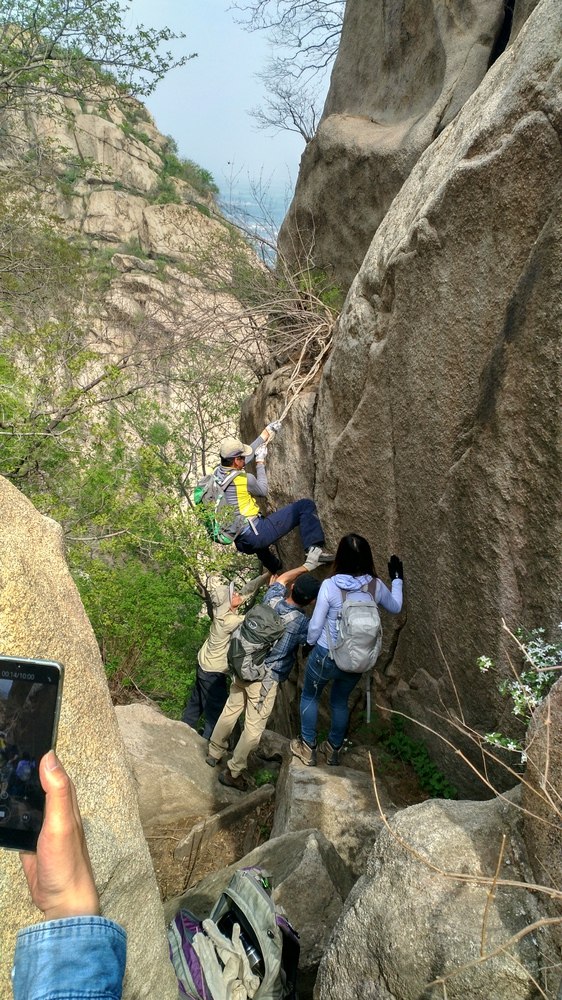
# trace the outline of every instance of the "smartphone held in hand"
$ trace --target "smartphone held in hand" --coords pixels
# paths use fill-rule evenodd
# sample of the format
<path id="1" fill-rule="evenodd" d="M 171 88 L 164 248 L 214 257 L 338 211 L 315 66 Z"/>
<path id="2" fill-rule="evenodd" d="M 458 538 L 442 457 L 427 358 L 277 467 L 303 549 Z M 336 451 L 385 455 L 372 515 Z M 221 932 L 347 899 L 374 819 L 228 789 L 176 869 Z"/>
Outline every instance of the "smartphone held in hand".
<path id="1" fill-rule="evenodd" d="M 34 852 L 43 821 L 44 795 L 39 778 L 39 761 L 55 744 L 62 690 L 63 670 L 62 664 L 52 661 L 5 656 L 0 656 L 0 847 Z"/>

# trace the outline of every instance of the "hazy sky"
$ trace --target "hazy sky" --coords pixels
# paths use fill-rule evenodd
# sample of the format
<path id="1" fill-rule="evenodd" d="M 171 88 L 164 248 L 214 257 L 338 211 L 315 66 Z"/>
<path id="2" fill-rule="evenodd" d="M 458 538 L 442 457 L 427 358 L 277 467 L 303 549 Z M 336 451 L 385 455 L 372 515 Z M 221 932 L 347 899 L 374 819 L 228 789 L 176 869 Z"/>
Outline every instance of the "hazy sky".
<path id="1" fill-rule="evenodd" d="M 222 192 L 227 196 L 230 183 L 245 184 L 249 174 L 253 181 L 262 177 L 274 189 L 284 189 L 296 180 L 300 156 L 305 145 L 299 136 L 285 132 L 272 136 L 258 129 L 247 111 L 261 101 L 262 85 L 254 76 L 265 66 L 270 48 L 262 32 L 248 33 L 234 23 L 226 0 L 132 0 L 130 23 L 156 27 L 166 26 L 186 33 L 187 38 L 173 49 L 179 52 L 198 52 L 198 57 L 189 61 L 183 68 L 172 71 L 146 102 L 160 131 L 175 137 L 181 155 L 189 158 L 211 171 Z"/>

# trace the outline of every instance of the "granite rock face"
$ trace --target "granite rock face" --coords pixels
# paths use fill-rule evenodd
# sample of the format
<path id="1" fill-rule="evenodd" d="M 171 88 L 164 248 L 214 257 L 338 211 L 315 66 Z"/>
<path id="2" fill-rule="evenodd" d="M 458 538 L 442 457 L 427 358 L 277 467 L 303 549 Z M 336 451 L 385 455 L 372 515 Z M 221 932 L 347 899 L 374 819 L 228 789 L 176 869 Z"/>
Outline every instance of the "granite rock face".
<path id="1" fill-rule="evenodd" d="M 405 619 L 383 619 L 394 680 L 385 696 L 398 708 L 455 741 L 460 740 L 454 717 L 448 726 L 439 716 L 454 715 L 482 732 L 509 726 L 510 708 L 497 691 L 497 677 L 479 674 L 475 659 L 486 653 L 508 671 L 502 617 L 511 626 L 553 626 L 558 620 L 560 576 L 560 367 L 557 359 L 561 316 L 560 181 L 562 162 L 560 140 L 559 3 L 542 0 L 457 116 L 420 158 L 379 227 L 347 297 L 320 384 L 312 421 L 313 461 L 308 437 L 288 460 L 271 448 L 272 482 L 283 483 L 286 469 L 306 468 L 331 546 L 351 529 L 369 538 L 380 575 L 385 578 L 389 552 L 400 552 L 405 566 Z M 434 757 L 463 794 L 482 795 L 482 786 L 439 737 L 424 732 Z M 262 386 L 255 426 L 275 400 L 275 383 L 269 397 Z M 390 664 L 382 657 L 381 672 Z"/>
<path id="2" fill-rule="evenodd" d="M 177 1000 L 177 983 L 168 957 L 164 918 L 149 852 L 141 827 L 135 788 L 109 694 L 97 644 L 65 561 L 61 529 L 55 522 L 39 514 L 27 499 L 4 479 L 0 478 L 0 645 L 3 654 L 53 659 L 64 663 L 65 676 L 57 750 L 75 783 L 103 913 L 126 927 L 128 938 L 128 962 L 124 994 L 125 1000 L 158 997 L 164 1000 Z M 18 855 L 4 850 L 0 854 L 0 907 L 2 914 L 0 977 L 0 997 L 11 997 L 10 972 L 17 929 L 39 921 L 41 915 L 31 903 Z"/>
<path id="3" fill-rule="evenodd" d="M 562 850 L 562 820 L 560 804 L 560 790 L 562 786 L 562 678 L 555 683 L 547 697 L 535 712 L 527 734 L 527 766 L 522 791 L 522 802 L 525 809 L 524 820 L 524 836 L 530 862 L 536 882 L 559 891 Z M 561 921 L 551 929 L 558 948 L 562 952 L 562 899 L 554 897 L 549 903 L 550 915 Z"/>
<path id="4" fill-rule="evenodd" d="M 446 995 L 452 1000 L 478 1000 L 487 996 L 499 1000 L 530 1000 L 537 996 L 534 979 L 552 991 L 547 994 L 555 997 L 560 971 L 541 970 L 543 939 L 528 935 L 507 951 L 500 946 L 540 916 L 533 895 L 522 888 L 499 887 L 491 899 L 488 886 L 497 869 L 503 837 L 507 840 L 498 878 L 526 881 L 526 869 L 521 863 L 520 813 L 513 805 L 497 800 L 485 803 L 432 800 L 399 812 L 378 839 L 363 876 L 352 889 L 320 965 L 314 996 L 316 1000 L 396 1000 L 417 1000 L 445 995 L 442 985 L 429 986 L 441 977 L 446 977 Z M 493 953 L 487 961 L 479 961 L 481 943 L 485 954 Z"/>
<path id="5" fill-rule="evenodd" d="M 295 196 L 281 233 L 280 248 L 291 259 L 295 248 L 305 248 L 317 267 L 334 274 L 337 282 L 348 288 L 376 231 L 392 201 L 421 154 L 454 117 L 483 79 L 505 28 L 503 0 L 475 0 L 451 4 L 442 0 L 398 0 L 389 4 L 373 3 L 369 0 L 351 0 L 346 5 L 341 41 L 331 79 L 330 88 L 317 132 L 303 154 Z"/>
<path id="6" fill-rule="evenodd" d="M 238 801 L 239 793 L 220 784 L 217 779 L 217 771 L 205 764 L 208 742 L 183 722 L 170 719 L 151 706 L 139 704 L 117 706 L 116 711 L 119 726 L 125 745 L 137 792 L 140 816 L 144 831 L 182 820 L 209 816 L 234 802 Z"/>
<path id="7" fill-rule="evenodd" d="M 297 830 L 315 829 L 321 831 L 333 845 L 356 877 L 363 873 L 366 860 L 378 835 L 383 827 L 383 821 L 378 810 L 370 775 L 345 766 L 321 766 L 313 768 L 306 767 L 294 758 L 284 766 L 277 785 L 275 816 L 271 834 L 273 838 Z M 396 811 L 382 782 L 378 788 L 382 808 L 388 815 Z"/>

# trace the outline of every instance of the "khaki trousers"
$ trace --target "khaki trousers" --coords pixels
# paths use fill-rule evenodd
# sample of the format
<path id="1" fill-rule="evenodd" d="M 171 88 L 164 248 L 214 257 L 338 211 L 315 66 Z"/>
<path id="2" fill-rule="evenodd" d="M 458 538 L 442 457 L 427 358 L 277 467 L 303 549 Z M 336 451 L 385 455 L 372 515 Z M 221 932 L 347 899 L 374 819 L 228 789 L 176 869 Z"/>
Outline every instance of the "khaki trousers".
<path id="1" fill-rule="evenodd" d="M 228 698 L 224 708 L 211 735 L 209 745 L 209 755 L 220 761 L 228 749 L 228 740 L 240 715 L 245 712 L 244 727 L 228 766 L 233 776 L 237 776 L 246 768 L 249 755 L 258 745 L 274 705 L 279 683 L 275 682 L 259 707 L 259 701 L 262 681 L 244 682 L 235 677 L 232 681 Z"/>

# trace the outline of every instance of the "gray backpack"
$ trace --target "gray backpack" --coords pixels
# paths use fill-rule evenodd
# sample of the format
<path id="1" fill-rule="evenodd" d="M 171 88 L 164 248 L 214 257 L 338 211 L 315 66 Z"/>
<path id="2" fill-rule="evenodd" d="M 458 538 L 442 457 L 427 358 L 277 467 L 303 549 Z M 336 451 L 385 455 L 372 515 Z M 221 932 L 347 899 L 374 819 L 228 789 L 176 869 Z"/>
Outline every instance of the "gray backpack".
<path id="1" fill-rule="evenodd" d="M 233 632 L 228 651 L 227 660 L 230 671 L 243 681 L 248 682 L 263 680 L 267 672 L 264 661 L 273 646 L 284 633 L 285 626 L 279 614 L 269 605 L 259 604 L 249 610 L 240 626 Z"/>
<path id="2" fill-rule="evenodd" d="M 232 938 L 235 923 L 240 927 L 240 937 L 251 971 L 260 983 L 256 992 L 251 994 L 255 1000 L 297 1000 L 297 973 L 300 949 L 298 935 L 281 912 L 277 910 L 272 895 L 271 881 L 264 870 L 256 868 L 245 868 L 236 871 L 211 912 L 210 918 L 225 937 Z M 170 956 L 177 976 L 180 996 L 194 1000 L 212 1000 L 215 995 L 208 986 L 209 968 L 195 939 L 207 936 L 205 924 L 194 914 L 183 908 L 177 914 L 168 929 Z"/>
<path id="3" fill-rule="evenodd" d="M 361 592 L 370 594 L 371 600 L 355 599 L 352 592 L 340 590 L 342 597 L 342 607 L 337 620 L 337 639 L 333 643 L 328 624 L 326 624 L 326 631 L 330 656 L 341 670 L 352 673 L 366 673 L 374 666 L 382 648 L 382 631 L 381 620 L 375 598 L 376 581 L 374 580 L 361 588 Z"/>

